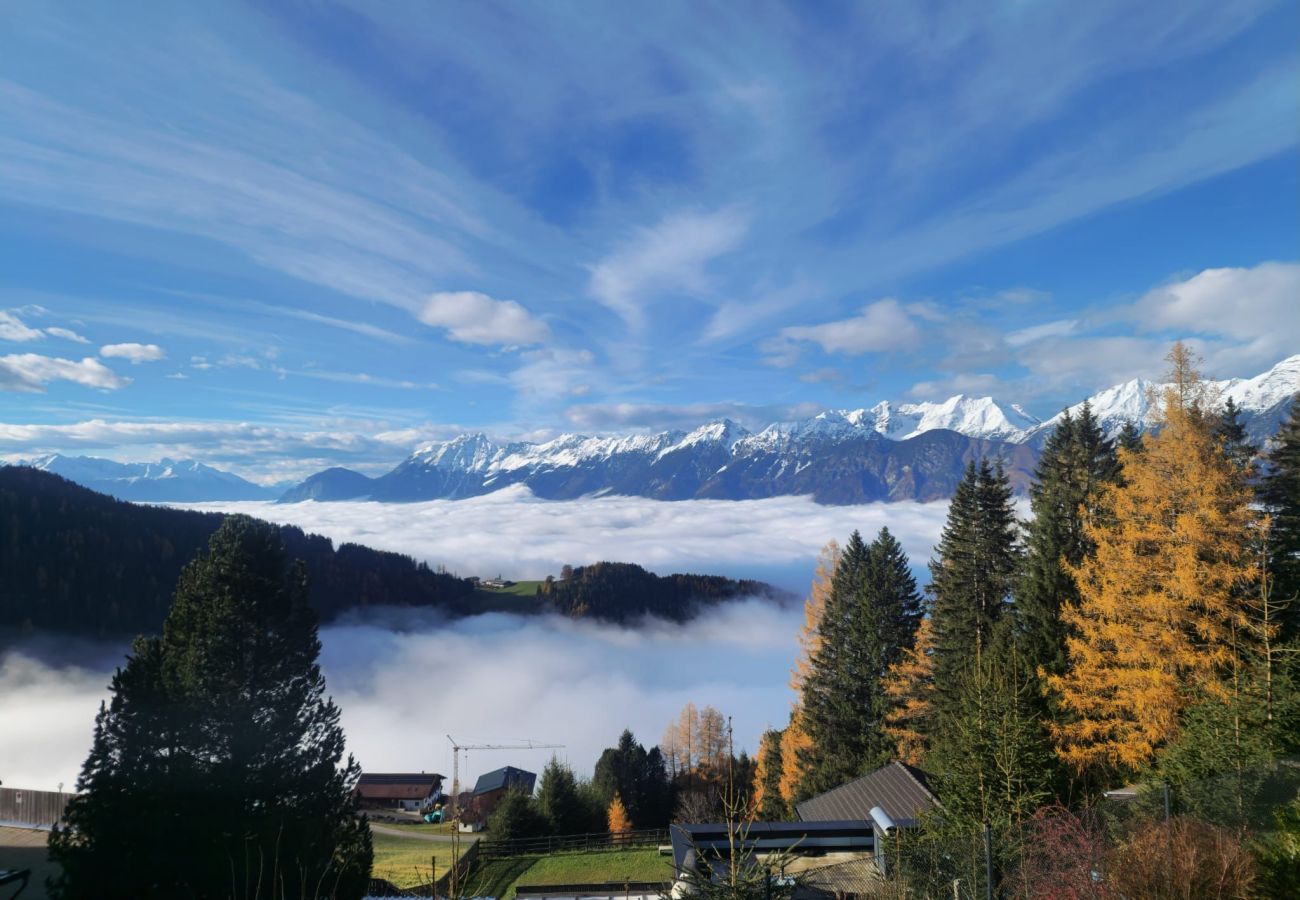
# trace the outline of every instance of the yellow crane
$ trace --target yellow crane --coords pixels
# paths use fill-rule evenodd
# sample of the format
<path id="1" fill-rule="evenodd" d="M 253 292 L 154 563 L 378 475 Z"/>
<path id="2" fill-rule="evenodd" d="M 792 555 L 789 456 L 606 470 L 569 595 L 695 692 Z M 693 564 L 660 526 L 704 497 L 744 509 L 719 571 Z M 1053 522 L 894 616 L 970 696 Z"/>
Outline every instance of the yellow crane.
<path id="1" fill-rule="evenodd" d="M 461 751 L 480 750 L 525 750 L 548 749 L 563 749 L 565 745 L 542 743 L 530 740 L 505 744 L 458 744 L 450 734 L 446 735 L 453 748 L 453 777 L 451 801 L 451 821 L 458 822 L 460 785 L 459 778 L 459 755 Z"/>

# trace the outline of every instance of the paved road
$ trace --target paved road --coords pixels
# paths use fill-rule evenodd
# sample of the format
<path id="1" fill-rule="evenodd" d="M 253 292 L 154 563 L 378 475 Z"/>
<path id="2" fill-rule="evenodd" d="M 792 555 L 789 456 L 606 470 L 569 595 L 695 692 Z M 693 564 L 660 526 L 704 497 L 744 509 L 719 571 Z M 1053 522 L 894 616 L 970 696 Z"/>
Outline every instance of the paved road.
<path id="1" fill-rule="evenodd" d="M 0 869 L 18 868 L 32 868 L 32 878 L 21 896 L 21 900 L 45 900 L 47 893 L 45 889 L 45 879 L 60 874 L 60 867 L 48 861 L 46 846 L 50 832 L 7 827 L 0 827 Z M 11 885 L 0 889 L 0 895 L 10 897 Z"/>
<path id="2" fill-rule="evenodd" d="M 371 821 L 370 826 L 372 832 L 393 836 L 423 840 L 435 843 L 452 843 L 453 835 L 425 832 L 388 826 Z M 478 841 L 481 835 L 465 833 L 459 836 L 462 845 L 467 846 Z"/>

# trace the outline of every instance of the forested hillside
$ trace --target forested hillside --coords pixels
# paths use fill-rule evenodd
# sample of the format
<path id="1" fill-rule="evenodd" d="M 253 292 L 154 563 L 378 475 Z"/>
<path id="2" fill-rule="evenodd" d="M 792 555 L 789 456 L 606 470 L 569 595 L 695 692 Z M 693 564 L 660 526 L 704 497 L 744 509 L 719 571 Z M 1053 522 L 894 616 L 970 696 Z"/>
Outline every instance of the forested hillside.
<path id="1" fill-rule="evenodd" d="M 58 476 L 25 467 L 0 467 L 0 627 L 34 627 L 103 636 L 159 631 L 182 567 L 201 549 L 223 521 L 224 515 L 136 505 L 90 491 Z M 335 548 L 330 540 L 286 525 L 280 529 L 290 558 L 303 559 L 310 574 L 310 602 L 326 621 L 348 609 L 376 605 L 439 606 L 467 613 L 474 588 L 469 581 L 434 570 L 405 556 L 348 543 Z"/>
<path id="2" fill-rule="evenodd" d="M 734 580 L 719 576 L 680 574 L 659 576 L 635 564 L 608 562 L 600 562 L 592 565 L 574 568 L 569 578 L 544 583 L 540 589 L 556 611 L 572 617 L 589 617 L 618 622 L 624 622 L 648 615 L 679 621 L 689 619 L 703 606 L 748 596 L 773 596 L 775 589 L 765 583 L 748 580 Z"/>

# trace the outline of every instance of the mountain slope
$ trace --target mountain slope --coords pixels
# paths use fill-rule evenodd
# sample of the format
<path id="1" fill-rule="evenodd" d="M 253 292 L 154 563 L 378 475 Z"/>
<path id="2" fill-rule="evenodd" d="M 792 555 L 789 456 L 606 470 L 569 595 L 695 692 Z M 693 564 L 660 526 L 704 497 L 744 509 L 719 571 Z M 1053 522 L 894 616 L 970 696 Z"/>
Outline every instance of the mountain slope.
<path id="1" fill-rule="evenodd" d="M 157 462 L 125 463 L 94 457 L 72 457 L 55 454 L 28 461 L 24 464 L 37 469 L 59 475 L 81 485 L 123 500 L 142 502 L 199 502 L 207 500 L 258 500 L 275 498 L 276 493 L 235 475 L 195 461 L 163 459 Z"/>
<path id="2" fill-rule="evenodd" d="M 156 632 L 161 626 L 182 567 L 204 547 L 224 516 L 127 503 L 90 490 L 47 472 L 15 466 L 0 468 L 0 626 L 53 629 L 100 636 Z M 311 602 L 325 620 L 353 608 L 376 605 L 435 606 L 455 612 L 471 611 L 472 583 L 434 570 L 407 557 L 353 544 L 334 546 L 328 539 L 287 526 L 280 527 L 289 557 L 301 559 L 308 565 Z"/>

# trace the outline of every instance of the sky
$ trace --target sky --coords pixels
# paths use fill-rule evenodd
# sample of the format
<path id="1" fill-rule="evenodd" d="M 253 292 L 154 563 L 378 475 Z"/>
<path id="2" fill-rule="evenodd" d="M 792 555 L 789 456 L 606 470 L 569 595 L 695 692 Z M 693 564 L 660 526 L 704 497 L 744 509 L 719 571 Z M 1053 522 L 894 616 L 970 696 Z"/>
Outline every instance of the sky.
<path id="1" fill-rule="evenodd" d="M 1119 380 L 1159 375 L 1170 341 L 1189 339 L 1214 378 L 1256 375 L 1300 347 L 1300 8 L 1283 2 L 735 3 L 186 3 L 17 3 L 0 10 L 0 459 L 60 452 L 125 459 L 197 458 L 269 484 L 333 465 L 383 472 L 422 442 L 476 429 L 511 438 L 694 426 L 725 415 L 751 427 L 831 409 L 989 393 L 1043 417 Z"/>

